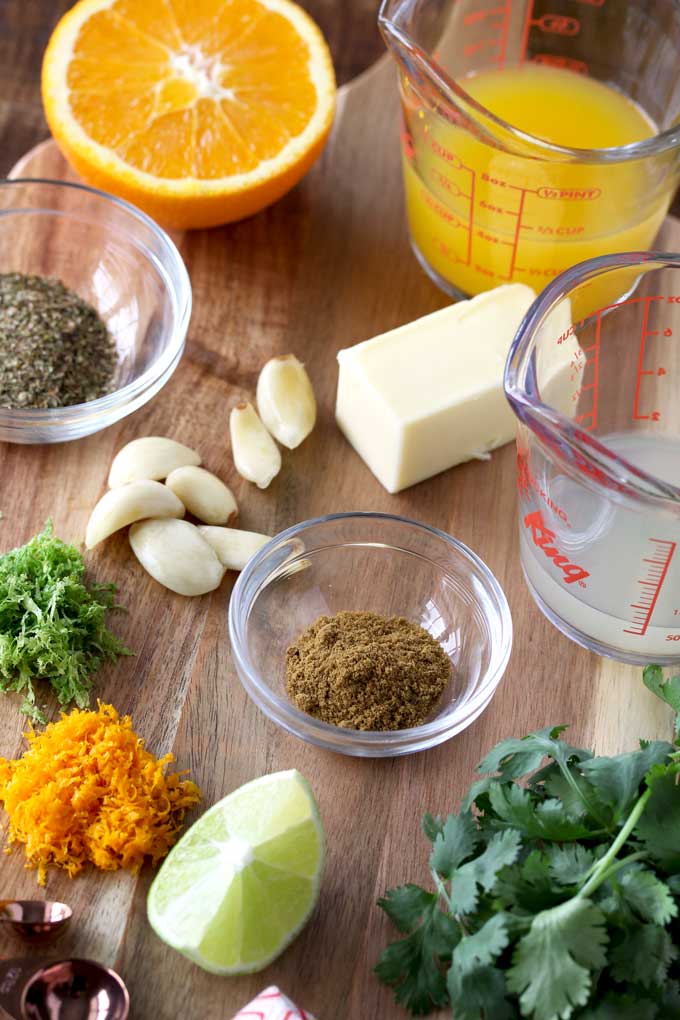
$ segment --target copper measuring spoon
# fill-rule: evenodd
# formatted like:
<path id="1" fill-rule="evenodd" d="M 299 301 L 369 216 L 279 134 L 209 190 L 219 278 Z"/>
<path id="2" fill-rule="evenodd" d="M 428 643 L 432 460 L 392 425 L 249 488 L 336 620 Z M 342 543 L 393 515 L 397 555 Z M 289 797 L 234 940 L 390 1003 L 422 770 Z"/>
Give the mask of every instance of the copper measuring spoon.
<path id="1" fill-rule="evenodd" d="M 15 959 L 0 961 L 0 1006 L 15 1020 L 127 1020 L 129 1012 L 129 995 L 121 978 L 112 970 L 91 960 L 73 959 L 51 961 L 43 960 Z"/>
<path id="2" fill-rule="evenodd" d="M 61 934 L 71 919 L 72 911 L 65 903 L 35 900 L 0 900 L 0 924 L 8 924 L 21 937 L 34 944 L 47 942 Z"/>

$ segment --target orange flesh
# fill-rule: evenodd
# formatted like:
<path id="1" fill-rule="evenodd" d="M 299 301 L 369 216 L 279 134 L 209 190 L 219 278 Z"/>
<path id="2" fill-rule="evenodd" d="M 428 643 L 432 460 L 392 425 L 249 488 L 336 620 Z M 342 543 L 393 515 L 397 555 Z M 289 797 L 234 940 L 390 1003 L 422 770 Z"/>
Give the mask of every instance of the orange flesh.
<path id="1" fill-rule="evenodd" d="M 256 0 L 240 0 L 236 3 L 213 0 L 117 0 L 110 8 L 92 15 L 78 33 L 67 76 L 72 112 L 87 134 L 136 169 L 167 179 L 195 178 L 209 180 L 249 172 L 276 155 L 305 128 L 317 106 L 317 92 L 308 72 L 309 52 L 306 44 L 286 17 L 263 8 Z"/>

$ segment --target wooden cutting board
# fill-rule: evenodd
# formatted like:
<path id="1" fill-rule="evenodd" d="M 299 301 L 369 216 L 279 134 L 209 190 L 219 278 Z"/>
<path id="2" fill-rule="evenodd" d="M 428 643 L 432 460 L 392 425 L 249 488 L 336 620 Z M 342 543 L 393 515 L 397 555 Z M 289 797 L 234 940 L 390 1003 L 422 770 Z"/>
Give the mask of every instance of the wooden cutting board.
<path id="1" fill-rule="evenodd" d="M 272 534 L 301 520 L 334 511 L 381 510 L 416 518 L 444 529 L 471 546 L 494 570 L 509 598 L 515 626 L 514 650 L 504 679 L 489 709 L 468 731 L 435 749 L 403 759 L 387 761 L 354 760 L 322 752 L 281 731 L 255 708 L 242 689 L 230 660 L 227 609 L 231 580 L 211 596 L 187 600 L 158 587 L 136 563 L 122 534 L 87 557 L 97 577 L 116 581 L 129 614 L 114 625 L 137 655 L 101 672 L 95 693 L 134 718 L 135 727 L 157 754 L 171 750 L 204 790 L 206 807 L 241 784 L 266 772 L 297 767 L 311 780 L 327 831 L 328 854 L 320 904 L 306 930 L 264 974 L 230 980 L 206 974 L 160 943 L 147 925 L 144 902 L 152 874 L 90 873 L 73 881 L 50 874 L 46 896 L 72 904 L 76 920 L 55 953 L 92 957 L 115 967 L 130 987 L 133 1020 L 226 1020 L 266 984 L 276 983 L 320 1020 L 386 1020 L 406 1016 L 371 973 L 380 950 L 393 933 L 374 903 L 389 884 L 427 880 L 427 846 L 418 829 L 421 813 L 455 810 L 479 759 L 497 740 L 550 724 L 572 723 L 571 740 L 609 754 L 632 748 L 637 738 L 668 736 L 671 719 L 641 685 L 640 670 L 596 658 L 559 634 L 534 606 L 521 576 L 517 545 L 514 445 L 495 452 L 491 462 L 466 464 L 394 497 L 385 493 L 340 434 L 333 421 L 337 350 L 437 309 L 448 302 L 421 272 L 408 246 L 401 191 L 396 84 L 392 67 L 384 60 L 340 91 L 336 124 L 324 157 L 299 187 L 276 206 L 241 224 L 177 237 L 193 283 L 194 309 L 185 357 L 170 383 L 145 409 L 103 433 L 75 443 L 40 447 L 0 445 L 0 549 L 25 542 L 52 515 L 58 536 L 80 543 L 90 510 L 104 491 L 112 454 L 130 439 L 151 434 L 170 435 L 202 451 L 205 465 L 223 476 L 237 493 L 243 527 Z M 271 355 L 294 351 L 307 365 L 321 405 L 318 427 L 298 451 L 285 454 L 282 473 L 265 493 L 242 481 L 232 467 L 228 438 L 228 410 L 241 398 L 252 398 L 259 368 Z M 2 894 L 23 897 L 42 895 L 18 852 L 2 863 Z M 70 177 L 52 142 L 31 152 L 16 170 L 23 176 Z M 2 698 L 0 754 L 16 756 L 22 748 L 22 720 L 15 699 Z M 678 249 L 680 226 L 668 220 L 661 249 Z M 20 946 L 7 936 L 0 945 L 2 955 L 15 955 Z"/>

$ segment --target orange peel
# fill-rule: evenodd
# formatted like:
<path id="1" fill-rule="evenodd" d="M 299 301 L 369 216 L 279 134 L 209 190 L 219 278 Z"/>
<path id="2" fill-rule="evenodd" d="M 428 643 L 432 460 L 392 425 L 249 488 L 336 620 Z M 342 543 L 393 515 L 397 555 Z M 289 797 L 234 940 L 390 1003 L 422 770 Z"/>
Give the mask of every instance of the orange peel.
<path id="1" fill-rule="evenodd" d="M 50 129 L 62 153 L 86 182 L 130 201 L 169 228 L 209 227 L 250 216 L 278 199 L 299 181 L 321 153 L 332 123 L 336 90 L 332 61 L 323 36 L 310 16 L 290 0 L 111 0 L 81 0 L 58 22 L 45 53 L 42 72 L 43 105 Z"/>

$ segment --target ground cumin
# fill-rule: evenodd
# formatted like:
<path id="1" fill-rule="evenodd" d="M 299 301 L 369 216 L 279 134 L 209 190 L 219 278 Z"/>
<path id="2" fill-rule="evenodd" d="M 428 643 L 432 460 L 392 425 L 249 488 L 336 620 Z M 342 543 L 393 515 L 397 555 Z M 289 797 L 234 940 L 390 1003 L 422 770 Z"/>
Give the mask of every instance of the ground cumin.
<path id="1" fill-rule="evenodd" d="M 363 730 L 395 730 L 419 725 L 426 720 L 450 679 L 451 667 L 450 660 L 438 642 L 423 628 L 403 618 L 396 617 L 386 618 L 370 612 L 345 612 L 331 616 L 322 616 L 303 632 L 286 652 L 286 681 L 288 695 L 299 709 L 325 722 L 344 727 Z"/>

